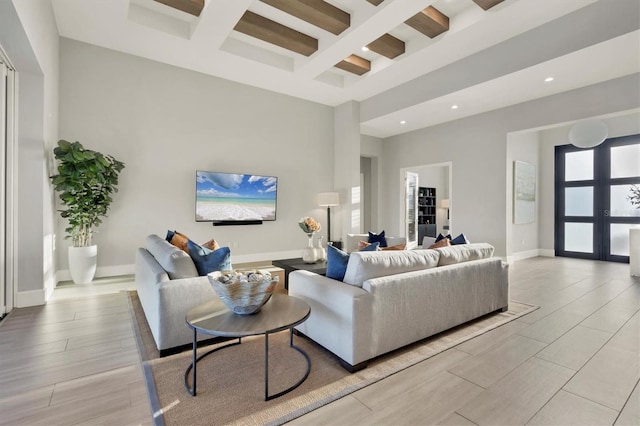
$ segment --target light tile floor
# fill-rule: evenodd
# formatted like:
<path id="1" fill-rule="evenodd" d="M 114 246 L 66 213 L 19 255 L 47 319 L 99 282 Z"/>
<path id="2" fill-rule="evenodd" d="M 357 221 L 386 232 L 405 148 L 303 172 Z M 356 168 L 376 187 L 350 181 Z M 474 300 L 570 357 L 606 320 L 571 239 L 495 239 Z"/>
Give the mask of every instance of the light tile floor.
<path id="1" fill-rule="evenodd" d="M 640 279 L 629 277 L 629 265 L 560 258 L 533 258 L 510 265 L 511 299 L 541 306 L 537 311 L 440 354 L 415 366 L 295 420 L 293 424 L 327 425 L 374 424 L 403 425 L 427 424 L 466 425 L 480 424 L 513 425 L 529 424 L 542 425 L 640 425 Z M 133 287 L 132 276 L 99 280 L 92 286 L 77 286 L 61 282 L 47 306 L 15 310 L 0 326 L 0 424 L 45 424 L 50 425 L 95 424 L 124 425 L 153 423 L 147 398 L 124 290 Z"/>

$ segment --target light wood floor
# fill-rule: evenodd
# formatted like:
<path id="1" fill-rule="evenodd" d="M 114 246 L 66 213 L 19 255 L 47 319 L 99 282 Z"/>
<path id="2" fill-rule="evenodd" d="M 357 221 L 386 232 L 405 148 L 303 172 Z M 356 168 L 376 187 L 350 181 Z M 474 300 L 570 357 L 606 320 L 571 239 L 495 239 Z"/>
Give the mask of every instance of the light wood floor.
<path id="1" fill-rule="evenodd" d="M 628 275 L 629 265 L 558 258 L 534 258 L 510 265 L 511 299 L 541 306 L 537 311 L 449 350 L 402 372 L 297 419 L 293 424 L 326 425 L 376 424 L 395 425 L 470 425 L 477 424 L 514 425 L 640 425 L 640 280 Z M 0 424 L 36 424 L 59 425 L 86 424 L 152 424 L 152 419 L 132 331 L 125 292 L 110 293 L 131 285 L 127 281 L 86 288 L 60 287 L 46 306 L 15 310 L 0 326 Z M 99 295 L 103 288 L 109 294 Z"/>

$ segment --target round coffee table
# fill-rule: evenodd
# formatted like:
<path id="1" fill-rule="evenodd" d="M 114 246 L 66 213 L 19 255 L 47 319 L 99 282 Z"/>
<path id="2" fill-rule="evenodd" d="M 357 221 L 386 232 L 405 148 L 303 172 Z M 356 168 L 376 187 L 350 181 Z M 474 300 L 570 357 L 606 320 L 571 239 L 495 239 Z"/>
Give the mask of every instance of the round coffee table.
<path id="1" fill-rule="evenodd" d="M 310 372 L 311 360 L 306 352 L 293 344 L 293 327 L 305 321 L 310 316 L 310 308 L 308 304 L 300 299 L 283 294 L 274 293 L 270 299 L 261 309 L 258 313 L 250 315 L 241 315 L 235 314 L 225 307 L 219 299 L 214 299 L 197 306 L 188 311 L 186 318 L 187 325 L 193 330 L 193 353 L 192 362 L 186 370 L 184 377 L 185 387 L 192 396 L 196 396 L 197 363 L 203 358 L 219 350 L 240 344 L 243 336 L 265 335 L 265 401 L 279 397 L 293 390 L 305 381 Z M 289 346 L 302 354 L 307 362 L 307 368 L 303 377 L 294 385 L 280 392 L 270 395 L 268 389 L 268 335 L 289 328 Z M 199 356 L 196 355 L 198 333 L 222 337 L 237 338 L 237 341 L 211 350 Z M 192 380 L 192 387 L 188 384 L 189 373 L 193 369 Z"/>

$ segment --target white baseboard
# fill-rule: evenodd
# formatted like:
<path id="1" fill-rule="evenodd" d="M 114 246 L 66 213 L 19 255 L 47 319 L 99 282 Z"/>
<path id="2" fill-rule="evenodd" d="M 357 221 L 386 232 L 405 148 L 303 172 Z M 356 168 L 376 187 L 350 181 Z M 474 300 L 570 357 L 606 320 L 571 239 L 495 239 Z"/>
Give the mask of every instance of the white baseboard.
<path id="1" fill-rule="evenodd" d="M 511 263 L 526 259 L 540 256 L 549 257 L 555 257 L 555 251 L 547 249 L 535 249 L 531 250 L 513 253 L 511 256 L 507 256 L 507 263 Z"/>
<path id="2" fill-rule="evenodd" d="M 539 256 L 539 250 L 537 249 L 532 249 L 534 250 L 530 250 L 513 253 L 510 257 L 511 257 L 513 261 L 517 261 L 526 259 Z"/>
<path id="3" fill-rule="evenodd" d="M 40 290 L 22 291 L 18 291 L 16 299 L 16 307 L 20 308 L 43 305 L 45 304 L 45 289 L 38 289 Z"/>
<path id="4" fill-rule="evenodd" d="M 539 251 L 539 255 L 541 256 L 548 257 L 555 257 L 555 250 L 551 249 L 540 249 Z"/>
<path id="5" fill-rule="evenodd" d="M 238 264 L 262 262 L 269 262 L 273 260 L 280 259 L 297 258 L 302 256 L 302 249 L 296 250 L 277 252 L 259 253 L 243 255 L 232 255 L 232 264 Z M 121 265 L 102 267 L 97 267 L 95 278 L 127 275 L 131 275 L 135 273 L 135 264 L 131 264 L 127 265 Z M 68 269 L 56 271 L 56 284 L 62 281 L 70 281 L 71 279 L 70 273 Z"/>
<path id="6" fill-rule="evenodd" d="M 102 267 L 97 267 L 95 278 L 127 275 L 131 275 L 135 273 L 135 264 L 130 264 L 128 265 L 121 265 Z M 71 281 L 71 276 L 69 270 L 60 270 L 56 272 L 56 284 L 62 281 Z"/>

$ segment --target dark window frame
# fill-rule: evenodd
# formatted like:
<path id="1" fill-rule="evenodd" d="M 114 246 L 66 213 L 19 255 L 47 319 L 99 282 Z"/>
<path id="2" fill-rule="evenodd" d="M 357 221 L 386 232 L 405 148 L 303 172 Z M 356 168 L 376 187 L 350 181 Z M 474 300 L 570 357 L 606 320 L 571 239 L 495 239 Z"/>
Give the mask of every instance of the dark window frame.
<path id="1" fill-rule="evenodd" d="M 629 263 L 629 256 L 610 255 L 610 224 L 618 223 L 627 224 L 640 224 L 640 217 L 636 216 L 622 217 L 613 217 L 608 214 L 610 210 L 610 189 L 612 185 L 634 184 L 640 186 L 640 177 L 622 178 L 610 178 L 611 167 L 611 148 L 620 146 L 640 144 L 640 135 L 627 136 L 607 139 L 602 144 L 592 148 L 583 149 L 570 145 L 563 145 L 555 147 L 555 252 L 556 256 Z M 565 223 L 592 223 L 594 227 L 593 232 L 593 253 L 574 252 L 564 250 L 564 242 L 565 234 L 564 229 Z M 594 150 L 594 171 L 593 180 L 565 181 L 565 157 L 567 153 L 578 152 L 587 150 Z M 575 187 L 592 187 L 594 191 L 594 216 L 565 216 L 565 189 Z"/>

